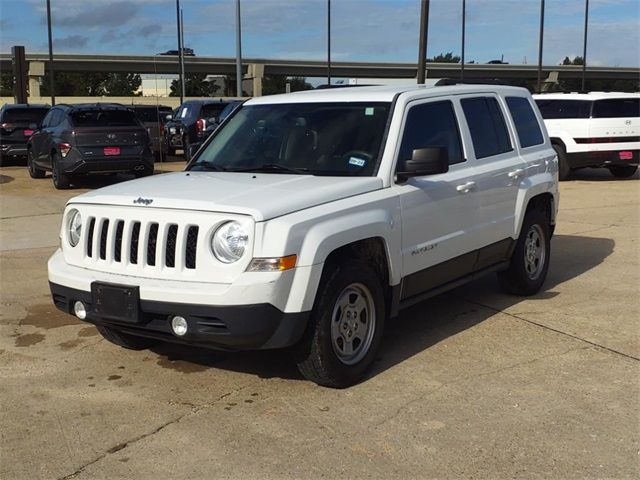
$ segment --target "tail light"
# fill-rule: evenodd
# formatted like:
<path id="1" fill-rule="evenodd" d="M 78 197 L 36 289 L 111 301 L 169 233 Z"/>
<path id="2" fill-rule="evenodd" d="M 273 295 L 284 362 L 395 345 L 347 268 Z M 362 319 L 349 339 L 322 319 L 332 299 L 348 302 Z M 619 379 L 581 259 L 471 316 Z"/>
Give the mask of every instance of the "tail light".
<path id="1" fill-rule="evenodd" d="M 201 118 L 196 121 L 196 126 L 198 134 L 199 133 L 203 133 L 205 129 L 206 122 L 205 119 Z"/>
<path id="2" fill-rule="evenodd" d="M 57 145 L 63 158 L 67 155 L 71 148 L 71 145 L 67 143 L 61 143 Z"/>

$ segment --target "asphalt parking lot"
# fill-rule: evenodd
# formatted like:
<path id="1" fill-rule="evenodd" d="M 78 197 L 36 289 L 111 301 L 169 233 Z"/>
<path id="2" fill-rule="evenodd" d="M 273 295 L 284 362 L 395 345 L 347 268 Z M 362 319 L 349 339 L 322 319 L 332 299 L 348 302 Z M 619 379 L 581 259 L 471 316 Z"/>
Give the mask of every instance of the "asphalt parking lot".
<path id="1" fill-rule="evenodd" d="M 369 379 L 347 390 L 326 390 L 302 379 L 283 352 L 219 353 L 166 346 L 149 351 L 125 351 L 101 339 L 94 328 L 56 310 L 49 299 L 45 261 L 57 247 L 61 213 L 66 201 L 76 194 L 123 178 L 95 179 L 71 191 L 55 191 L 50 180 L 31 180 L 23 166 L 0 168 L 0 479 L 68 478 L 477 478 L 636 478 L 640 469 L 640 297 L 640 181 L 614 179 L 605 171 L 583 171 L 561 186 L 561 204 L 548 279 L 542 294 L 526 299 L 502 295 L 491 276 L 411 308 L 387 326 L 382 352 Z M 161 165 L 160 170 L 179 170 L 185 163 L 176 161 Z"/>

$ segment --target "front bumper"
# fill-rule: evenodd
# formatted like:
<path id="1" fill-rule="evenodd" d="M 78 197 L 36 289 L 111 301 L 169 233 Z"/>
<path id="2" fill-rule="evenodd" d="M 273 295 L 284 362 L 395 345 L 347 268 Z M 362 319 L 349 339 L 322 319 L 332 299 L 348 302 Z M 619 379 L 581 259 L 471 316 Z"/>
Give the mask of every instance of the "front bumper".
<path id="1" fill-rule="evenodd" d="M 310 312 L 294 313 L 285 313 L 270 304 L 261 304 L 226 306 L 216 306 L 154 301 L 141 299 L 139 303 L 139 317 L 136 323 L 102 318 L 95 313 L 94 303 L 91 292 L 71 288 L 49 282 L 55 307 L 71 315 L 75 301 L 82 301 L 87 311 L 86 322 L 109 326 L 128 334 L 171 342 L 224 350 L 248 350 L 281 348 L 295 344 L 303 335 Z M 170 320 L 175 314 L 186 318 L 188 325 L 187 333 L 182 338 L 173 334 L 170 325 Z"/>
<path id="2" fill-rule="evenodd" d="M 144 278 L 92 270 L 67 264 L 62 251 L 58 249 L 48 261 L 48 277 L 54 302 L 59 309 L 71 314 L 74 302 L 79 300 L 85 303 L 88 313 L 87 322 L 108 325 L 131 334 L 155 338 L 168 342 L 183 343 L 220 349 L 267 349 L 284 347 L 295 344 L 301 337 L 306 327 L 311 308 L 287 308 L 287 297 L 299 293 L 300 286 L 308 285 L 315 277 L 315 271 L 310 267 L 304 267 L 279 274 L 257 273 L 249 275 L 255 280 L 258 275 L 263 276 L 262 282 L 248 281 L 231 284 L 220 284 L 192 281 Z M 132 286 L 138 286 L 140 294 L 138 323 L 120 322 L 101 318 L 94 313 L 91 287 L 94 282 Z M 188 334 L 183 337 L 175 337 L 170 327 L 170 317 L 175 315 L 184 316 L 189 324 Z M 301 277 L 298 282 L 294 282 L 295 274 Z"/>

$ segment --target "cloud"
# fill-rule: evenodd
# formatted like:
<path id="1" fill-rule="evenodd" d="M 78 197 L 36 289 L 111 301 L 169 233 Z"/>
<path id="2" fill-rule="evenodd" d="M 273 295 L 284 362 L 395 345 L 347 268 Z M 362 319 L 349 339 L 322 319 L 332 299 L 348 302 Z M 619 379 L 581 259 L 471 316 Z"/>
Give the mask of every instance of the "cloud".
<path id="1" fill-rule="evenodd" d="M 119 1 L 111 3 L 97 6 L 89 2 L 85 3 L 86 9 L 81 9 L 79 12 L 65 18 L 65 23 L 72 25 L 76 25 L 82 28 L 101 27 L 108 25 L 118 25 L 130 22 L 139 13 L 139 8 L 136 3 L 128 1 Z"/>
<path id="2" fill-rule="evenodd" d="M 64 37 L 58 38 L 54 38 L 53 43 L 55 49 L 60 50 L 69 50 L 76 51 L 83 48 L 87 46 L 89 39 L 88 37 L 80 35 L 71 35 Z"/>

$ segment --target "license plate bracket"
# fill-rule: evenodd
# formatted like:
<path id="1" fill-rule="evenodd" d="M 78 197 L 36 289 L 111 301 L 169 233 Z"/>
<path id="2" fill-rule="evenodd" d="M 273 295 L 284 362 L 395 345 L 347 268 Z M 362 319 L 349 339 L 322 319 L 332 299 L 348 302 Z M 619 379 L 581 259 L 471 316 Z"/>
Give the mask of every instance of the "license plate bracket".
<path id="1" fill-rule="evenodd" d="M 139 287 L 113 284 L 98 282 L 92 282 L 91 286 L 92 300 L 94 311 L 97 316 L 105 319 L 125 322 L 130 323 L 137 323 L 140 317 L 139 310 Z"/>
<path id="2" fill-rule="evenodd" d="M 633 152 L 631 151 L 620 151 L 619 154 L 619 159 L 622 160 L 632 160 L 633 158 Z"/>

